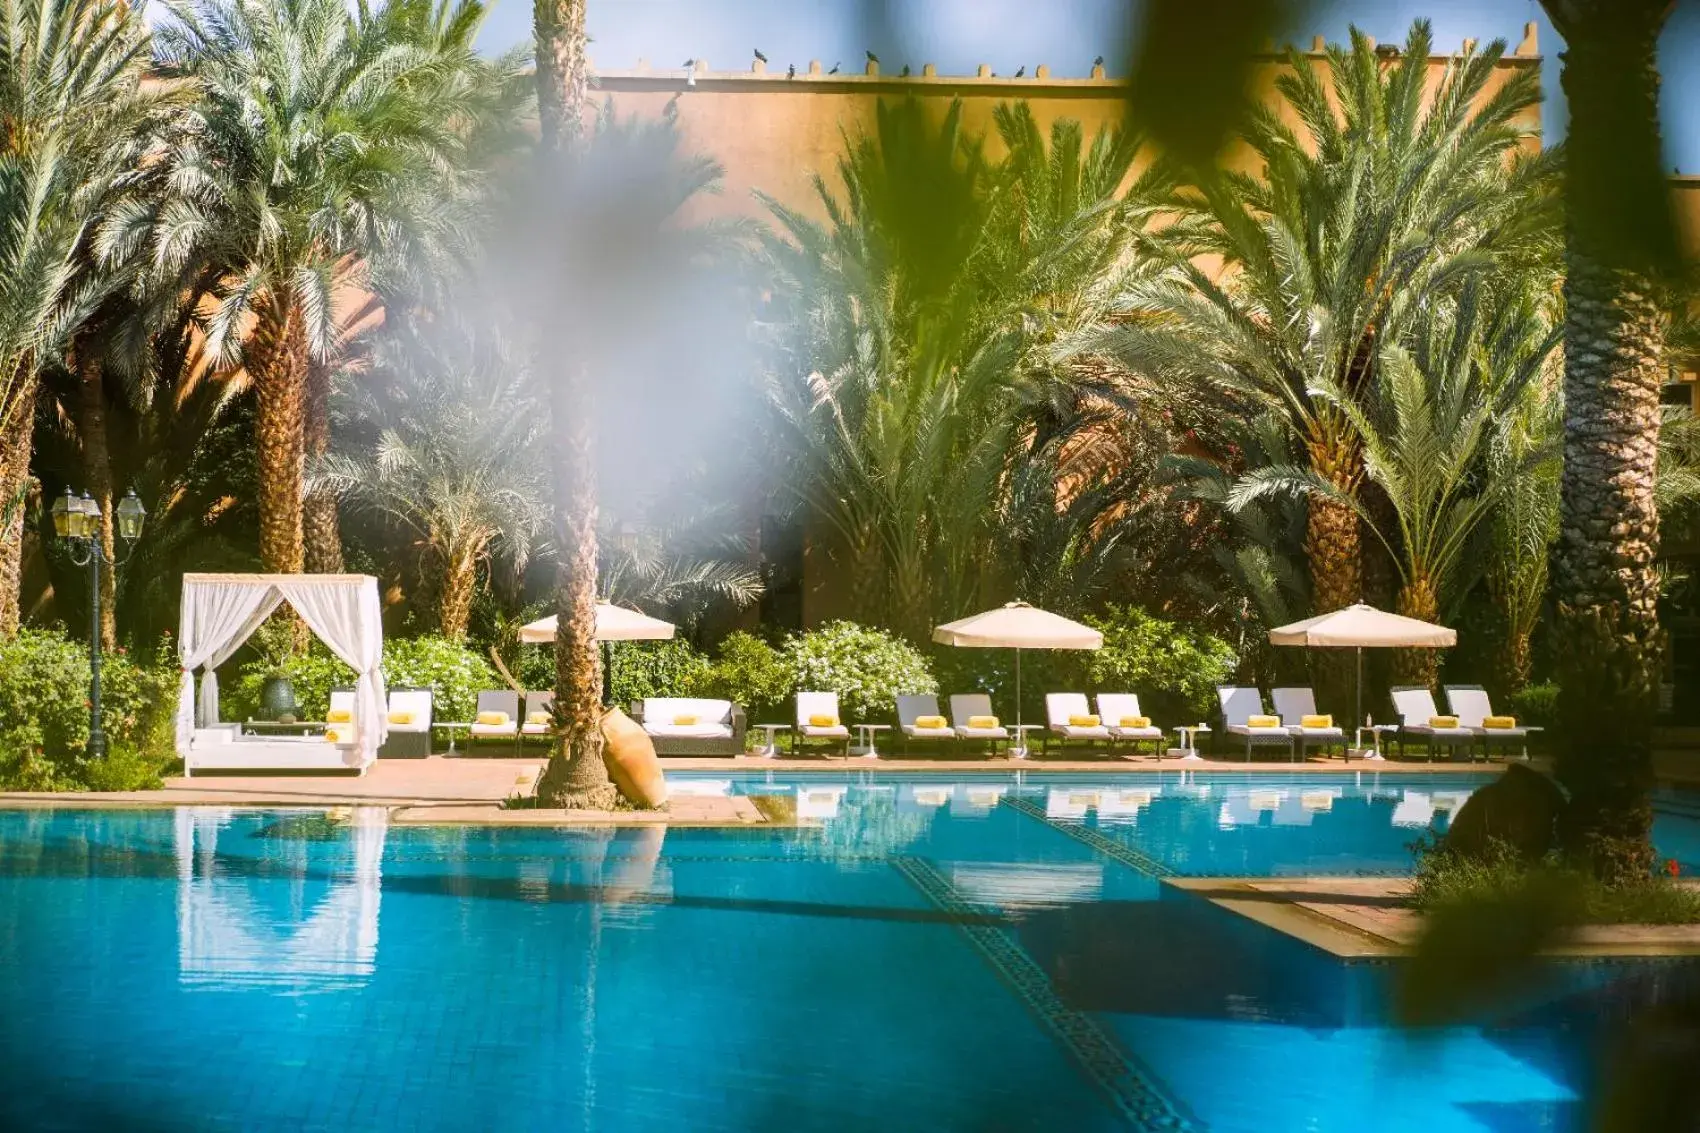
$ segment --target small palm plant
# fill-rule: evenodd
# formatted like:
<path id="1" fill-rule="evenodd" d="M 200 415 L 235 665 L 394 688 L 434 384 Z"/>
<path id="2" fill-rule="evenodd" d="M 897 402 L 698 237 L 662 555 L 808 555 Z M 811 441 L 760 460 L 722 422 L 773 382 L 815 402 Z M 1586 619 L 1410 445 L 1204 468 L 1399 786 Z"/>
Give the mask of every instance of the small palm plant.
<path id="1" fill-rule="evenodd" d="M 547 486 L 541 442 L 545 426 L 527 393 L 524 374 L 493 351 L 453 342 L 389 353 L 379 361 L 380 379 L 355 387 L 355 414 L 378 430 L 369 452 L 328 454 L 312 473 L 312 484 L 401 528 L 413 541 L 436 603 L 440 633 L 451 640 L 464 639 L 478 580 L 492 555 L 503 554 L 522 566 L 547 523 Z"/>

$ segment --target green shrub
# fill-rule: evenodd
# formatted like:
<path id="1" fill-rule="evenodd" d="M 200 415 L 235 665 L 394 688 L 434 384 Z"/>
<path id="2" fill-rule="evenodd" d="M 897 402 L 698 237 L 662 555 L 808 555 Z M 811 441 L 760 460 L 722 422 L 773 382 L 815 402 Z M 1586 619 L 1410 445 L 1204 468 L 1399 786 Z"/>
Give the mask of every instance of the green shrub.
<path id="1" fill-rule="evenodd" d="M 89 790 L 114 792 L 152 790 L 160 788 L 162 772 L 172 762 L 173 756 L 156 752 L 144 752 L 126 743 L 109 748 L 107 757 L 103 760 L 89 762 L 85 768 L 84 783 Z"/>
<path id="2" fill-rule="evenodd" d="M 89 718 L 90 668 L 86 645 L 54 630 L 23 629 L 12 639 L 0 642 L 0 779 L 13 788 L 34 790 L 77 789 L 119 774 L 86 758 Z M 127 756 L 108 755 L 108 760 L 134 757 L 159 766 L 173 757 L 177 672 L 166 643 L 150 663 L 138 663 L 123 650 L 104 656 L 102 670 L 103 724 L 111 754 L 126 750 Z M 127 782 L 134 778 L 126 773 L 117 777 Z"/>
<path id="3" fill-rule="evenodd" d="M 1677 884 L 1672 877 L 1649 877 L 1642 883 L 1608 888 L 1589 873 L 1566 865 L 1556 853 L 1533 865 L 1523 861 L 1511 845 L 1491 839 L 1486 856 L 1478 858 L 1446 848 L 1444 838 L 1430 837 L 1414 845 L 1417 856 L 1413 905 L 1426 913 L 1443 915 L 1449 912 L 1523 908 L 1538 902 L 1552 917 L 1569 924 L 1700 924 L 1700 891 Z"/>
<path id="4" fill-rule="evenodd" d="M 88 738 L 90 668 L 85 646 L 70 640 L 60 632 L 25 628 L 9 640 L 0 641 L 0 729 L 18 735 L 9 745 L 16 759 L 26 750 L 47 761 L 46 775 L 51 778 L 74 778 Z"/>
<path id="5" fill-rule="evenodd" d="M 611 689 L 613 703 L 622 707 L 642 698 L 686 695 L 695 688 L 708 667 L 708 660 L 684 639 L 614 643 L 612 648 Z"/>
<path id="6" fill-rule="evenodd" d="M 444 720 L 470 720 L 478 691 L 503 687 L 490 663 L 473 650 L 444 638 L 443 637 L 391 638 L 384 642 L 382 666 L 387 686 L 429 687 L 434 691 L 433 717 Z M 303 719 L 324 719 L 332 688 L 353 686 L 356 673 L 315 639 L 305 654 L 275 658 L 263 658 L 244 668 L 224 700 L 223 715 L 227 720 L 251 717 L 259 705 L 261 685 L 274 673 L 290 678 Z"/>
<path id="7" fill-rule="evenodd" d="M 1141 698 L 1141 710 L 1163 724 L 1207 719 L 1216 707 L 1215 687 L 1231 676 L 1237 659 L 1228 643 L 1197 628 L 1156 618 L 1135 607 L 1109 607 L 1103 615 L 1083 619 L 1104 633 L 1103 649 L 1082 654 L 1086 681 L 1094 691 L 1137 693 Z"/>
<path id="8" fill-rule="evenodd" d="M 690 690 L 692 695 L 728 699 L 743 706 L 751 720 L 767 719 L 790 698 L 794 688 L 791 673 L 779 651 L 761 639 L 747 632 L 739 631 L 727 636 L 721 643 L 717 656 L 696 678 Z"/>
<path id="9" fill-rule="evenodd" d="M 938 687 L 926 658 L 907 642 L 884 631 L 846 621 L 836 621 L 788 640 L 781 653 L 790 674 L 792 691 L 836 691 L 842 718 L 852 721 L 886 719 L 894 716 L 896 695 L 936 693 Z"/>
<path id="10" fill-rule="evenodd" d="M 445 720 L 472 720 L 478 691 L 502 687 L 493 666 L 483 656 L 460 644 L 438 636 L 424 637 L 386 640 L 383 653 L 383 667 L 386 683 L 391 687 L 427 687 L 433 689 L 433 716 Z M 544 688 L 552 687 L 552 680 Z"/>
<path id="11" fill-rule="evenodd" d="M 1557 726 L 1560 691 L 1556 684 L 1548 682 L 1529 685 L 1511 695 L 1504 710 L 1517 717 L 1519 725 L 1551 729 Z"/>

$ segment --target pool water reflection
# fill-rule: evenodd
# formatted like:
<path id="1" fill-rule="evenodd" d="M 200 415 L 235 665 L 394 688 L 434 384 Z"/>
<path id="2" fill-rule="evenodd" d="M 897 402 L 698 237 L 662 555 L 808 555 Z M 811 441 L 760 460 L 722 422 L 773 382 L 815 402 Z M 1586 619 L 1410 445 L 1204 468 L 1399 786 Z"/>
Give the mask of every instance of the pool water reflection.
<path id="1" fill-rule="evenodd" d="M 392 827 L 381 809 L 358 809 L 337 825 L 248 810 L 0 813 L 0 1128 L 649 1129 L 1052 1128 L 1083 1129 L 1565 1129 L 1578 1119 L 1575 1026 L 1638 972 L 1593 965 L 1566 976 L 1529 1012 L 1412 1042 L 1386 1026 L 1387 967 L 1340 962 L 1162 885 L 1161 876 L 1405 871 L 1413 838 L 1447 821 L 1480 778 L 1343 776 L 886 776 L 676 776 L 678 790 L 789 795 L 808 827 L 797 830 L 562 830 Z M 1683 795 L 1660 812 L 1660 850 L 1694 864 L 1700 824 Z"/>

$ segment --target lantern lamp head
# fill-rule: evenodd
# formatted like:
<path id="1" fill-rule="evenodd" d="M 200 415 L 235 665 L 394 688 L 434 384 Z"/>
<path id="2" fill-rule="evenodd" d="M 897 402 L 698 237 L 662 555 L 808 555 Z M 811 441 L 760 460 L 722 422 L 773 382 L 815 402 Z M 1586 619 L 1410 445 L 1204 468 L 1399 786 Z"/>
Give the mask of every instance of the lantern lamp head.
<path id="1" fill-rule="evenodd" d="M 119 536 L 127 542 L 132 542 L 140 537 L 146 516 L 146 510 L 132 488 L 114 510 Z"/>

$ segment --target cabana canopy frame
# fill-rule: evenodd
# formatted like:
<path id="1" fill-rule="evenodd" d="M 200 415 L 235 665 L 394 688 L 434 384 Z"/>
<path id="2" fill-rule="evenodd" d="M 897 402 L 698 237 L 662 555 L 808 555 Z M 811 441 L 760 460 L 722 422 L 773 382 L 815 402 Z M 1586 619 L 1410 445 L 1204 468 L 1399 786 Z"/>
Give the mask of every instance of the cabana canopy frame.
<path id="1" fill-rule="evenodd" d="M 248 639 L 280 604 L 287 603 L 322 642 L 356 673 L 353 741 L 347 762 L 362 769 L 372 762 L 388 731 L 385 688 L 381 670 L 382 640 L 381 610 L 376 579 L 366 575 L 298 574 L 190 574 L 184 574 L 178 650 L 182 674 L 176 724 L 176 741 L 179 754 L 191 768 L 196 729 L 214 728 L 220 719 L 216 669 Z M 198 716 L 193 676 L 194 669 L 203 669 Z M 288 765 L 287 747 L 280 747 L 280 765 Z"/>

